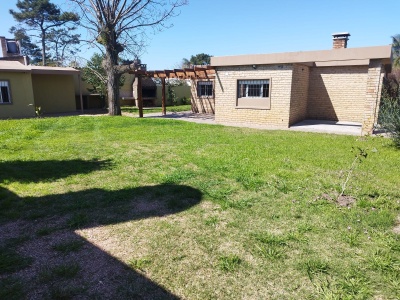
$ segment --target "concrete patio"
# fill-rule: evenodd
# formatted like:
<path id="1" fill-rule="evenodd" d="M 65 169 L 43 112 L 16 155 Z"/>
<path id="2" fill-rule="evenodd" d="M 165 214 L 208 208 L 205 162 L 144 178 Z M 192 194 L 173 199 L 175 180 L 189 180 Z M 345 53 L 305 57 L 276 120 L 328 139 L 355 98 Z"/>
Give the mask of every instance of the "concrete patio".
<path id="1" fill-rule="evenodd" d="M 288 130 L 308 132 L 313 132 L 335 134 L 350 135 L 361 136 L 361 123 L 351 122 L 341 122 L 318 120 L 306 120 L 298 123 L 286 129 L 271 126 L 259 125 L 252 125 L 241 123 L 233 123 L 225 124 L 216 122 L 214 115 L 206 114 L 197 114 L 190 112 L 178 112 L 180 113 L 167 112 L 167 115 L 163 116 L 159 113 L 144 114 L 144 118 L 162 118 L 179 120 L 198 123 L 239 127 L 244 127 L 265 130 Z"/>

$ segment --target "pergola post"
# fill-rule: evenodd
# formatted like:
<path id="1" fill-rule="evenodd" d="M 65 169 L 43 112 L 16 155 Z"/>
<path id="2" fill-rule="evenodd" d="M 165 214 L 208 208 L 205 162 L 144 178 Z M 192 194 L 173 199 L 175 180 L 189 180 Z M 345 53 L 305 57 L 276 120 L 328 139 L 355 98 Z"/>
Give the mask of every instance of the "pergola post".
<path id="1" fill-rule="evenodd" d="M 81 71 L 79 71 L 78 74 L 78 85 L 80 100 L 81 112 L 82 114 L 84 112 L 83 103 L 82 89 L 81 85 L 82 87 L 81 79 L 82 81 L 81 76 Z"/>
<path id="2" fill-rule="evenodd" d="M 139 117 L 142 118 L 143 118 L 143 107 L 142 90 L 142 77 L 141 75 L 137 75 L 138 82 L 137 87 L 137 96 L 139 112 Z"/>
<path id="3" fill-rule="evenodd" d="M 161 78 L 162 84 L 162 115 L 166 115 L 166 107 L 165 90 L 165 84 L 166 82 L 165 77 L 163 77 Z"/>

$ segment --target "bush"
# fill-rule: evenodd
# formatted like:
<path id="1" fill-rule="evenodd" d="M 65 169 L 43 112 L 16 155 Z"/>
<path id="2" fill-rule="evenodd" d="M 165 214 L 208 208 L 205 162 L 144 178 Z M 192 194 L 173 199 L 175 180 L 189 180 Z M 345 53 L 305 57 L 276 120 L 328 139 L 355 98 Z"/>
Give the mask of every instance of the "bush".
<path id="1" fill-rule="evenodd" d="M 191 103 L 191 102 L 190 98 L 186 97 L 182 97 L 181 100 L 181 104 L 183 105 L 187 105 Z"/>
<path id="2" fill-rule="evenodd" d="M 380 128 L 385 130 L 390 136 L 394 142 L 396 146 L 400 148 L 400 96 L 398 92 L 393 95 L 390 87 L 388 84 L 384 84 L 381 102 L 378 119 L 378 123 Z"/>

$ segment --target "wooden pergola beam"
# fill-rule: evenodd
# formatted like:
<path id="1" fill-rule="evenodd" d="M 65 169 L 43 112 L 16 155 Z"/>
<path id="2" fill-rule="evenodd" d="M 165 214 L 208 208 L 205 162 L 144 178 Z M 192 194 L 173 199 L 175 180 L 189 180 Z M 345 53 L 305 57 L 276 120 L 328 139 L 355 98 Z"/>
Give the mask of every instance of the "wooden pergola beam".
<path id="1" fill-rule="evenodd" d="M 167 78 L 190 79 L 192 80 L 197 79 L 211 79 L 215 78 L 215 72 L 215 68 L 212 66 L 199 67 L 195 66 L 192 68 L 188 68 L 169 70 L 160 70 L 150 71 L 140 70 L 130 71 L 129 74 L 134 74 L 138 76 L 143 76 L 155 78 Z"/>

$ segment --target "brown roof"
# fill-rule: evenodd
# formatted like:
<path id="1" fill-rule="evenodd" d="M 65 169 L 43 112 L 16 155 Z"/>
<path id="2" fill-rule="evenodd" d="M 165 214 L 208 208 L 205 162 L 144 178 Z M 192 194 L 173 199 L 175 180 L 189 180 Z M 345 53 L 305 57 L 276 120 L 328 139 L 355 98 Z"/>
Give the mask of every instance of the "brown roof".
<path id="1" fill-rule="evenodd" d="M 221 66 L 229 66 L 269 64 L 276 64 L 297 63 L 323 65 L 347 65 L 368 64 L 370 59 L 384 59 L 386 63 L 390 63 L 391 51 L 391 45 L 381 46 L 357 48 L 349 48 L 314 51 L 289 52 L 285 53 L 259 54 L 231 56 L 211 57 L 211 65 L 216 67 Z"/>

